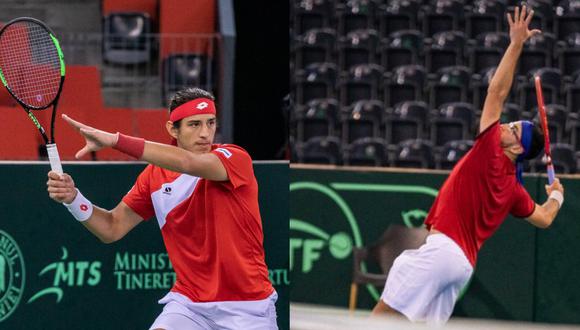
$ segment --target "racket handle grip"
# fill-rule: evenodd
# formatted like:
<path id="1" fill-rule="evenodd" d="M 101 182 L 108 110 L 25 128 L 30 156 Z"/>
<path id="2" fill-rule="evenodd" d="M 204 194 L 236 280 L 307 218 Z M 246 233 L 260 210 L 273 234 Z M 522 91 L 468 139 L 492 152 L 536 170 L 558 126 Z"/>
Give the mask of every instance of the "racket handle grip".
<path id="1" fill-rule="evenodd" d="M 555 173 L 553 165 L 551 165 L 551 164 L 547 166 L 548 181 L 550 185 L 554 182 L 555 177 Z"/>
<path id="2" fill-rule="evenodd" d="M 58 151 L 56 144 L 52 143 L 54 144 L 48 144 L 46 145 L 49 161 L 51 166 L 51 170 L 57 173 L 62 174 L 63 172 L 61 163 Z"/>

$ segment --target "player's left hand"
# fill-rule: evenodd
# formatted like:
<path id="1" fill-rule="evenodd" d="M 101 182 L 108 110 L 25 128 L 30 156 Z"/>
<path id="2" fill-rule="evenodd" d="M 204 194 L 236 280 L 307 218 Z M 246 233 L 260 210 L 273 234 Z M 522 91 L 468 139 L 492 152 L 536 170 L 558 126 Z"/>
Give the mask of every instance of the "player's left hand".
<path id="1" fill-rule="evenodd" d="M 537 29 L 529 30 L 529 25 L 532 19 L 534 12 L 533 10 L 529 10 L 525 5 L 520 8 L 516 6 L 514 12 L 513 19 L 510 13 L 507 14 L 507 18 L 509 26 L 509 32 L 510 38 L 512 43 L 516 43 L 522 45 L 526 40 L 535 35 L 541 33 L 541 31 Z"/>
<path id="2" fill-rule="evenodd" d="M 83 148 L 76 153 L 75 157 L 78 159 L 91 152 L 97 151 L 103 148 L 108 147 L 112 147 L 116 145 L 118 138 L 118 134 L 115 134 L 96 129 L 94 128 L 76 121 L 64 114 L 63 113 L 62 118 L 80 133 L 85 138 L 86 144 Z"/>
<path id="3" fill-rule="evenodd" d="M 557 178 L 555 178 L 553 183 L 550 185 L 545 185 L 546 193 L 549 197 L 553 190 L 560 191 L 560 193 L 564 194 L 564 188 L 559 179 Z"/>

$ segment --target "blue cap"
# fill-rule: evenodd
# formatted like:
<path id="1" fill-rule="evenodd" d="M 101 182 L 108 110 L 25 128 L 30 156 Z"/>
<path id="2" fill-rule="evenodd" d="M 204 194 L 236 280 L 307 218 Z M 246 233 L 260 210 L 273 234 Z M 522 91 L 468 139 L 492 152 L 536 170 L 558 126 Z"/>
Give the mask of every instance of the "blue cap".
<path id="1" fill-rule="evenodd" d="M 516 177 L 519 182 L 523 185 L 523 176 L 522 178 L 523 170 L 523 162 L 525 158 L 529 153 L 531 146 L 533 130 L 534 125 L 531 121 L 521 120 L 521 144 L 524 150 L 516 159 Z"/>

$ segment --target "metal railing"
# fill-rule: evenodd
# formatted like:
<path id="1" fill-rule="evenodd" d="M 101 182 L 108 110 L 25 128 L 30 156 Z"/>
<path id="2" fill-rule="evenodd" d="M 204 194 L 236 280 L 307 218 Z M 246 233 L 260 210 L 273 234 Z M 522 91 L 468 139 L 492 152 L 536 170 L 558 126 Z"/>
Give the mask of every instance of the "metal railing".
<path id="1" fill-rule="evenodd" d="M 101 84 L 105 105 L 111 107 L 154 108 L 164 107 L 175 89 L 193 85 L 217 93 L 216 77 L 219 77 L 219 34 L 148 34 L 130 38 L 124 38 L 98 33 L 64 33 L 57 36 L 61 44 L 67 65 L 85 65 L 96 66 L 101 74 Z M 196 54 L 200 56 L 182 57 L 168 61 L 172 54 Z"/>

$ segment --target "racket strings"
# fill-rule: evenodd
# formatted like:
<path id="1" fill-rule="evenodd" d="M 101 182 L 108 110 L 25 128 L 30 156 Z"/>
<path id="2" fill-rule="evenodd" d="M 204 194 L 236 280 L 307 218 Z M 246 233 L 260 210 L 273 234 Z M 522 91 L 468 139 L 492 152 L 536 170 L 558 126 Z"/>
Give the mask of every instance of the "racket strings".
<path id="1" fill-rule="evenodd" d="M 35 23 L 27 21 L 23 21 L 8 26 L 0 37 L 0 66 L 8 86 L 17 98 L 27 105 L 34 108 L 40 108 L 48 106 L 54 99 L 59 92 L 61 77 L 60 69 L 61 65 L 58 50 L 47 30 Z"/>

